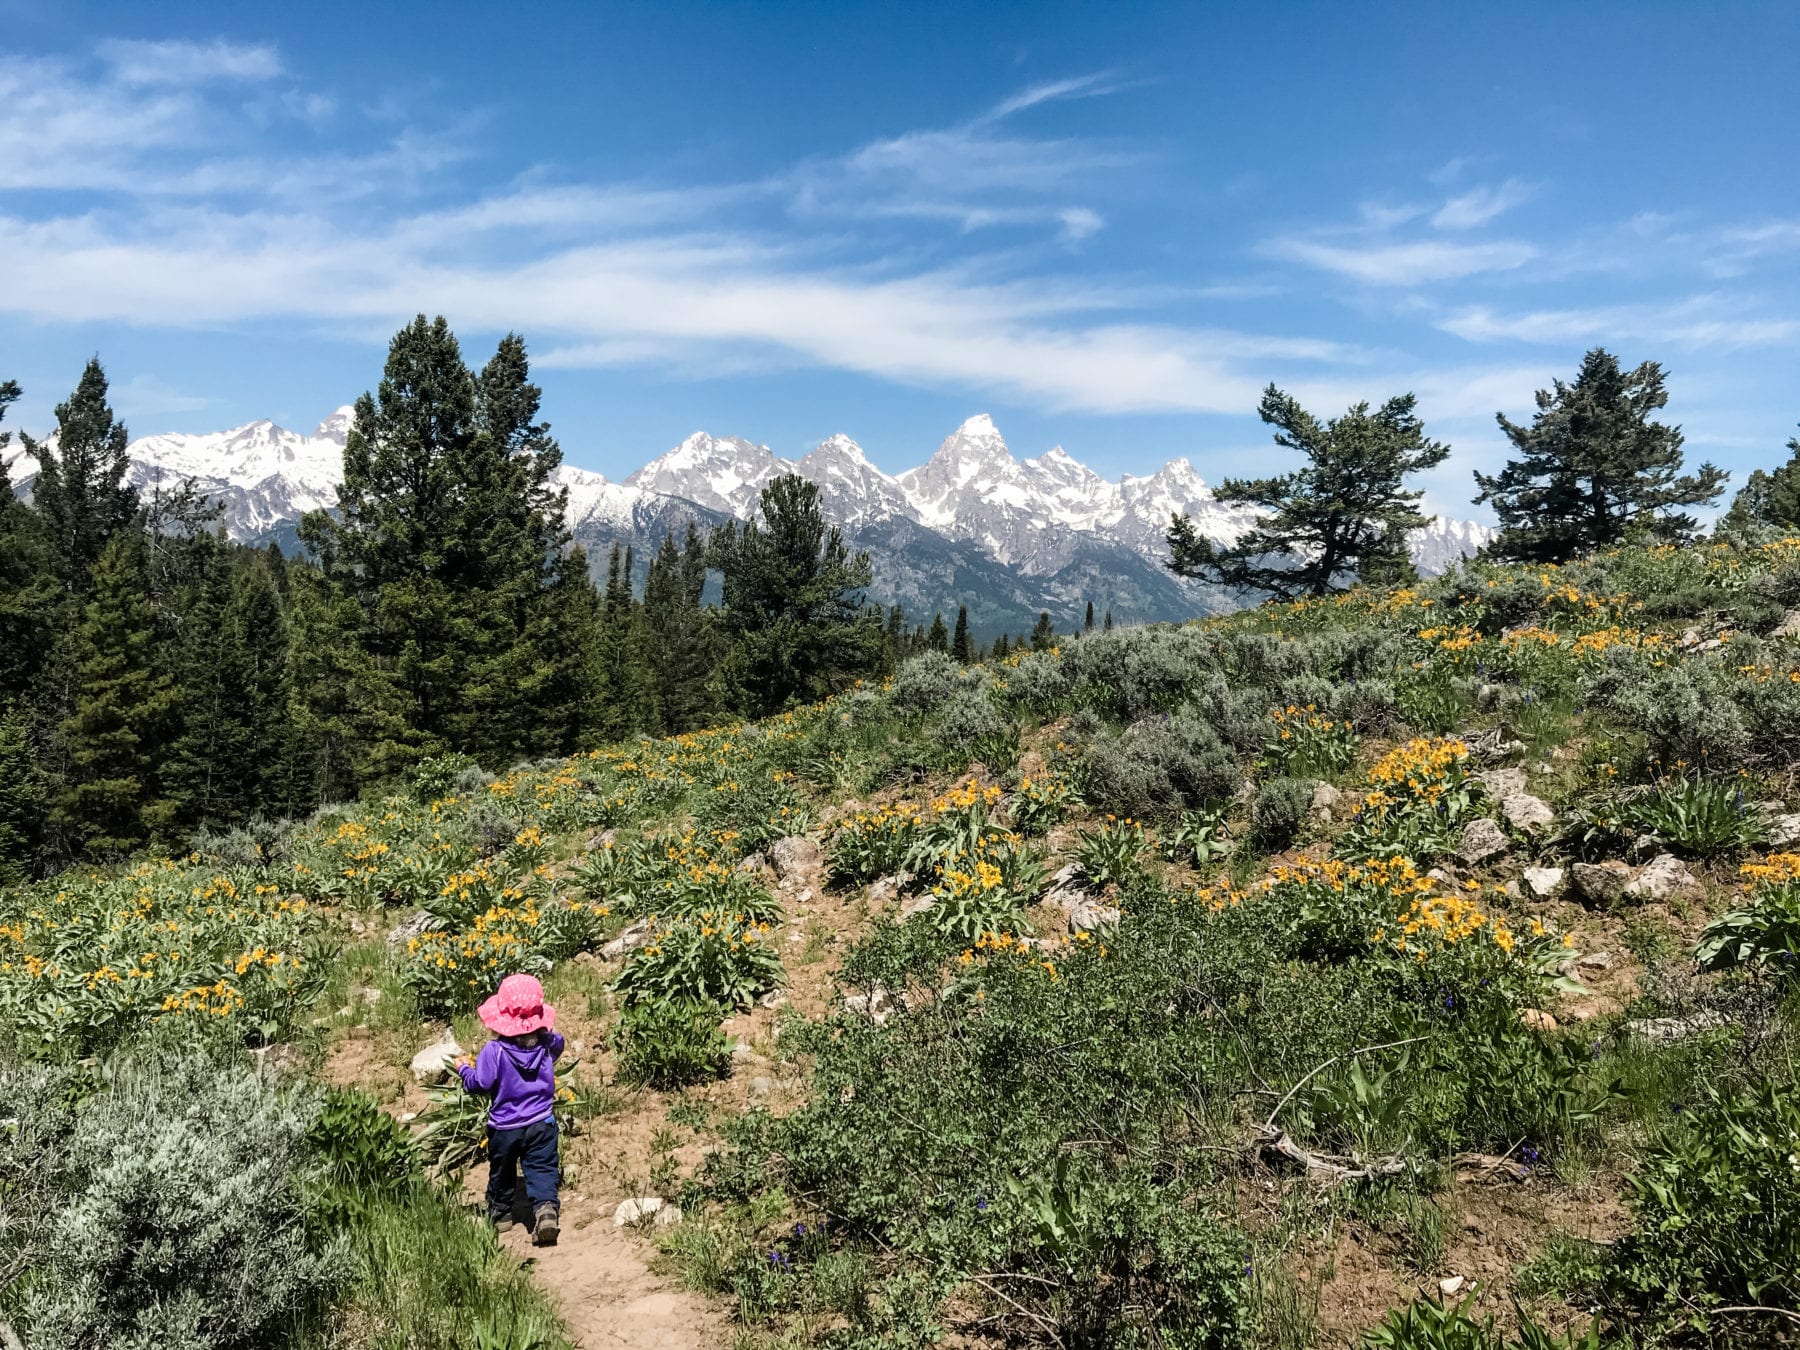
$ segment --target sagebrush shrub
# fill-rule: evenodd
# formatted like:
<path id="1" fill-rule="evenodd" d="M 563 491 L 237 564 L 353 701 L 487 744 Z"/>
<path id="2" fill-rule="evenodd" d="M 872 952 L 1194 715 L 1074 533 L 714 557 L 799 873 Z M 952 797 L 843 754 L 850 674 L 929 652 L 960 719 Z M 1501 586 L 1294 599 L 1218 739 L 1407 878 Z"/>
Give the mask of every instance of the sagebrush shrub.
<path id="1" fill-rule="evenodd" d="M 1236 758 L 1220 741 L 1212 727 L 1191 711 L 1186 711 L 1138 722 L 1119 735 L 1100 734 L 1089 749 L 1081 774 L 1080 788 L 1083 799 L 1094 809 L 1144 819 L 1161 818 L 1212 805 L 1229 798 L 1240 776 Z"/>
<path id="2" fill-rule="evenodd" d="M 1006 674 L 1008 695 L 1024 707 L 1041 716 L 1057 710 L 1070 695 L 1072 684 L 1061 658 L 1034 652 L 1021 659 L 1016 667 Z"/>
<path id="3" fill-rule="evenodd" d="M 18 1138 L 32 1140 L 35 1157 L 16 1147 L 0 1153 L 1 1192 L 23 1173 L 53 1191 L 52 1202 L 38 1216 L 22 1301 L 23 1335 L 34 1350 L 74 1350 L 99 1345 L 134 1350 L 202 1350 L 271 1344 L 279 1330 L 325 1298 L 345 1271 L 336 1246 L 309 1243 L 309 1212 L 321 1172 L 306 1143 L 320 1106 L 313 1091 L 228 1060 L 166 1055 L 132 1063 L 115 1061 L 107 1078 L 76 1108 L 62 1104 L 74 1082 L 32 1079 L 32 1071 L 0 1068 L 0 1097 L 22 1116 Z M 48 1118 L 58 1135 L 49 1149 L 39 1123 Z"/>
<path id="4" fill-rule="evenodd" d="M 961 668 L 947 653 L 927 651 L 912 658 L 902 665 L 894 679 L 891 696 L 895 707 L 907 712 L 926 712 L 941 706 L 957 687 Z"/>
<path id="5" fill-rule="evenodd" d="M 958 690 L 947 702 L 936 728 L 936 735 L 946 748 L 970 749 L 980 742 L 1003 737 L 1014 728 L 1012 724 L 985 693 Z"/>
<path id="6" fill-rule="evenodd" d="M 1257 843 L 1270 850 L 1283 849 L 1296 838 L 1306 818 L 1313 794 L 1313 780 L 1293 777 L 1277 777 L 1261 783 L 1251 804 L 1250 815 L 1251 834 Z"/>

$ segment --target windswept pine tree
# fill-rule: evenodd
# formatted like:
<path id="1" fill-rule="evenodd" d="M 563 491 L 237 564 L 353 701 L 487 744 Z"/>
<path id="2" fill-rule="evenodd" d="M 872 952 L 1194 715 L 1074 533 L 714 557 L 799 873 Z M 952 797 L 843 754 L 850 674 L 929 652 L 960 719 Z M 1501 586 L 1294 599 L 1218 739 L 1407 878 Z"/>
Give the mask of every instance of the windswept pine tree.
<path id="1" fill-rule="evenodd" d="M 721 624 L 730 644 L 725 675 L 746 713 L 761 714 L 826 697 L 858 677 L 874 673 L 880 663 L 883 633 L 881 611 L 864 608 L 864 596 L 872 576 L 867 554 L 851 554 L 838 527 L 825 525 L 817 485 L 789 473 L 773 480 L 761 490 L 760 520 L 723 525 L 713 536 L 713 563 L 723 578 Z"/>
<path id="2" fill-rule="evenodd" d="M 1474 473 L 1480 492 L 1474 502 L 1492 505 L 1503 529 L 1489 550 L 1496 557 L 1529 562 L 1556 562 L 1631 540 L 1681 540 L 1692 536 L 1696 522 L 1676 508 L 1708 504 L 1721 495 L 1728 474 L 1707 462 L 1695 474 L 1683 474 L 1682 432 L 1653 418 L 1668 400 L 1663 369 L 1652 360 L 1626 371 L 1614 355 L 1598 347 L 1587 354 L 1573 384 L 1560 381 L 1536 393 L 1537 412 L 1528 428 L 1497 414 L 1499 424 L 1519 454 L 1496 475 Z"/>
<path id="3" fill-rule="evenodd" d="M 1030 645 L 1033 651 L 1044 650 L 1057 645 L 1057 635 L 1047 612 L 1041 612 L 1030 636 Z"/>
<path id="4" fill-rule="evenodd" d="M 1275 444 L 1301 453 L 1307 462 L 1294 472 L 1257 480 L 1225 479 L 1216 493 L 1219 502 L 1254 506 L 1261 513 L 1258 522 L 1229 547 L 1201 536 L 1188 515 L 1174 515 L 1167 537 L 1171 552 L 1168 567 L 1179 575 L 1206 579 L 1288 600 L 1345 589 L 1355 580 L 1389 582 L 1409 572 L 1408 534 L 1429 522 L 1418 510 L 1423 493 L 1404 486 L 1411 475 L 1444 462 L 1450 447 L 1426 437 L 1411 393 L 1391 398 L 1373 413 L 1366 401 L 1323 423 L 1271 383 L 1265 391 L 1258 411 L 1264 422 L 1275 427 Z"/>

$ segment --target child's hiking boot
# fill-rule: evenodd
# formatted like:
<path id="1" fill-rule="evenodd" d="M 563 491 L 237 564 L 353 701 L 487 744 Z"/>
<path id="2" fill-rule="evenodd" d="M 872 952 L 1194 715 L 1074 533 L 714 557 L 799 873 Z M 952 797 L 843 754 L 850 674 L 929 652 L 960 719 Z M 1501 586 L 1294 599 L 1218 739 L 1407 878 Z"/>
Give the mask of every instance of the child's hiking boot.
<path id="1" fill-rule="evenodd" d="M 516 1226 L 516 1220 L 509 1209 L 503 1212 L 499 1211 L 490 1211 L 489 1219 L 496 1232 L 503 1233 L 508 1231 Z"/>
<path id="2" fill-rule="evenodd" d="M 553 1246 L 557 1244 L 559 1233 L 559 1216 L 557 1207 L 552 1204 L 546 1204 L 538 1207 L 535 1214 L 533 1245 L 542 1246 Z"/>

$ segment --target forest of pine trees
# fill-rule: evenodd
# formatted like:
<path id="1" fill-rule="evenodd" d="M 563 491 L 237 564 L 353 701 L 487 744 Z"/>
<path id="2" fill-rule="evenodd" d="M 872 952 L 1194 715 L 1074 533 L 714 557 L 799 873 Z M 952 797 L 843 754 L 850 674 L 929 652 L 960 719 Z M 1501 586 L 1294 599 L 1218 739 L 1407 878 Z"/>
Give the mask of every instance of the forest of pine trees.
<path id="1" fill-rule="evenodd" d="M 886 675 L 916 649 L 951 645 L 940 615 L 929 633 L 864 602 L 870 568 L 822 518 L 815 486 L 791 475 L 768 485 L 757 522 L 661 539 L 638 597 L 629 550 L 613 549 L 597 586 L 586 555 L 569 541 L 556 474 L 562 453 L 542 416 L 523 340 L 509 334 L 484 366 L 472 370 L 444 319 L 418 317 L 392 339 L 378 387 L 356 400 L 338 508 L 303 520 L 301 557 L 231 543 L 213 505 L 186 489 L 140 496 L 127 479 L 127 428 L 112 413 L 103 365 L 90 360 L 70 398 L 55 409 L 57 436 L 22 444 L 42 467 L 20 501 L 0 459 L 0 882 L 147 847 L 179 849 L 197 835 L 257 818 L 295 815 L 391 785 L 428 757 L 457 754 L 495 771 L 641 734 L 666 735 L 818 699 L 862 678 Z M 959 660 L 981 659 L 962 613 L 955 640 Z M 0 383 L 0 419 L 21 392 Z M 709 576 L 722 584 L 722 604 L 704 603 Z"/>

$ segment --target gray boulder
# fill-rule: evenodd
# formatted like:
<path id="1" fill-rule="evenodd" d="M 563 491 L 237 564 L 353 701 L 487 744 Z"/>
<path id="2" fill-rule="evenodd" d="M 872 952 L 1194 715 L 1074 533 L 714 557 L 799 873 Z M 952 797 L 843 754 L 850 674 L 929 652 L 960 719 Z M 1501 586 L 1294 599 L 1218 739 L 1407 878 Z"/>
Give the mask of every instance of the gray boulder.
<path id="1" fill-rule="evenodd" d="M 650 939 L 651 925 L 649 919 L 640 919 L 627 926 L 620 934 L 600 948 L 602 957 L 608 960 L 619 959 L 647 945 Z"/>
<path id="2" fill-rule="evenodd" d="M 1642 900 L 1661 901 L 1676 897 L 1688 898 L 1697 896 L 1703 892 L 1702 886 L 1683 863 L 1672 854 L 1662 853 L 1655 858 L 1624 887 L 1624 895 L 1629 898 Z"/>
<path id="3" fill-rule="evenodd" d="M 1475 866 L 1508 850 L 1511 842 L 1496 822 L 1485 816 L 1470 822 L 1465 828 L 1457 849 L 1457 858 L 1466 865 Z"/>
<path id="4" fill-rule="evenodd" d="M 1577 892 L 1591 903 L 1602 905 L 1614 904 L 1623 897 L 1633 875 L 1629 865 L 1617 860 L 1609 860 L 1598 864 L 1578 862 L 1571 867 L 1571 878 Z"/>
<path id="5" fill-rule="evenodd" d="M 410 1069 L 415 1079 L 424 1085 L 445 1081 L 451 1074 L 450 1062 L 464 1053 L 453 1035 L 446 1035 L 417 1052 L 410 1062 Z"/>

